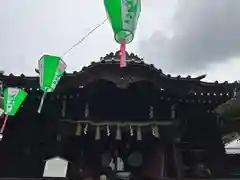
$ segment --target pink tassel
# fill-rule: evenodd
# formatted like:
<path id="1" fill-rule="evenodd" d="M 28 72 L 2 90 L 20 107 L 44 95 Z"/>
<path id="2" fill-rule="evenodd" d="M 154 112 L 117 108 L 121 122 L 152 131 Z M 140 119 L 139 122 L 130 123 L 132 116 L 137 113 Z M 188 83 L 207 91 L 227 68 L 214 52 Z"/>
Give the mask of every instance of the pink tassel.
<path id="1" fill-rule="evenodd" d="M 6 123 L 8 119 L 8 114 L 5 115 L 4 123 L 1 130 L 1 133 L 3 133 L 6 126 Z"/>
<path id="2" fill-rule="evenodd" d="M 126 47 L 125 40 L 123 37 L 120 49 L 121 56 L 120 59 L 120 67 L 122 68 L 126 66 L 126 62 L 124 61 L 126 61 L 125 56 L 125 49 Z"/>

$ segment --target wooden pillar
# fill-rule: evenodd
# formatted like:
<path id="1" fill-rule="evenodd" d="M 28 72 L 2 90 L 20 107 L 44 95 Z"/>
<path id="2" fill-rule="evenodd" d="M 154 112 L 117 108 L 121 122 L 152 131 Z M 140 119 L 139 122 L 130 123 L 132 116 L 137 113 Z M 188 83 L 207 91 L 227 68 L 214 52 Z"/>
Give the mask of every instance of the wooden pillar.
<path id="1" fill-rule="evenodd" d="M 173 146 L 173 154 L 175 166 L 176 172 L 176 179 L 179 180 L 183 180 L 183 168 L 182 159 L 182 155 L 180 151 L 179 152 L 176 146 L 176 144 L 174 141 Z"/>
<path id="2" fill-rule="evenodd" d="M 173 104 L 171 106 L 171 118 L 174 119 L 175 119 L 176 115 L 176 106 L 177 105 Z"/>
<path id="3" fill-rule="evenodd" d="M 146 161 L 144 162 L 143 163 L 142 171 L 140 172 L 140 176 L 147 178 L 149 178 L 157 180 L 163 180 L 165 175 L 165 148 L 160 145 L 158 145 L 153 152 L 154 153 L 149 154 L 149 155 Z"/>
<path id="4" fill-rule="evenodd" d="M 160 180 L 164 179 L 165 175 L 165 165 L 166 160 L 165 156 L 166 158 L 165 150 L 163 147 L 160 155 Z"/>

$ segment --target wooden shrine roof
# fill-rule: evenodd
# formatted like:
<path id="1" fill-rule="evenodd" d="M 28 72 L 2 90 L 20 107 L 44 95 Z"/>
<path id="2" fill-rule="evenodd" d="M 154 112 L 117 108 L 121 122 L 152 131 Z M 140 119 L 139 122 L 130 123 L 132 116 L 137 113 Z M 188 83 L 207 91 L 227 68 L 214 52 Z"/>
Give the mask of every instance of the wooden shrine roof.
<path id="1" fill-rule="evenodd" d="M 157 68 L 152 64 L 148 64 L 143 61 L 143 59 L 132 53 L 126 53 L 127 68 L 120 68 L 119 66 L 120 52 L 118 51 L 115 53 L 110 53 L 105 56 L 100 58 L 100 61 L 96 62 L 92 62 L 89 66 L 83 67 L 80 71 L 71 73 L 64 73 L 63 77 L 58 85 L 58 89 L 64 89 L 73 88 L 84 87 L 90 83 L 99 80 L 103 80 L 108 81 L 113 83 L 117 86 L 121 88 L 125 88 L 129 84 L 142 81 L 151 83 L 156 87 L 168 90 L 182 91 L 186 92 L 187 91 L 193 90 L 198 93 L 212 93 L 221 94 L 232 93 L 233 89 L 239 86 L 239 82 L 230 83 L 226 82 L 222 83 L 215 82 L 211 83 L 202 81 L 207 75 L 203 75 L 198 77 L 190 77 L 192 76 L 182 77 L 181 76 L 173 77 L 168 74 L 164 74 L 162 70 Z M 27 89 L 31 88 L 33 89 L 38 88 L 39 84 L 38 76 L 32 77 L 26 76 L 22 73 L 19 77 L 12 74 L 6 75 L 0 72 L 0 79 L 5 86 L 13 86 L 22 87 Z"/>

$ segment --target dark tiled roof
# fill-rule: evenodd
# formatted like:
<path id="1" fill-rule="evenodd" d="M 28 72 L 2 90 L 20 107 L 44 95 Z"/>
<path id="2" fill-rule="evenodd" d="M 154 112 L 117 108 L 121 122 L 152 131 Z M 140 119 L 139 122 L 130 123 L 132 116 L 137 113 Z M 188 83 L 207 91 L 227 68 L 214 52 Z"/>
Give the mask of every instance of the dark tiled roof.
<path id="1" fill-rule="evenodd" d="M 64 73 L 63 77 L 60 82 L 58 86 L 61 88 L 66 87 L 64 88 L 79 86 L 83 85 L 84 86 L 90 82 L 98 79 L 102 79 L 113 82 L 116 84 L 119 83 L 119 79 L 126 81 L 126 83 L 131 83 L 139 81 L 148 81 L 160 87 L 166 88 L 170 88 L 179 90 L 194 89 L 194 91 L 203 92 L 201 91 L 223 93 L 229 92 L 239 86 L 239 82 L 230 83 L 226 82 L 222 83 L 214 82 L 211 83 L 202 81 L 207 75 L 203 75 L 196 77 L 190 77 L 192 76 L 183 77 L 179 76 L 173 77 L 169 74 L 164 74 L 162 70 L 157 68 L 152 64 L 148 64 L 143 61 L 143 59 L 132 53 L 126 52 L 126 60 L 128 64 L 126 68 L 119 68 L 120 50 L 115 53 L 111 52 L 104 57 L 100 57 L 100 61 L 96 62 L 92 62 L 89 66 L 83 67 L 80 71 L 71 73 Z M 0 79 L 8 86 L 16 86 L 29 88 L 31 87 L 35 88 L 39 86 L 38 77 L 29 77 L 22 74 L 19 76 L 14 76 L 13 74 L 5 75 L 0 73 Z"/>

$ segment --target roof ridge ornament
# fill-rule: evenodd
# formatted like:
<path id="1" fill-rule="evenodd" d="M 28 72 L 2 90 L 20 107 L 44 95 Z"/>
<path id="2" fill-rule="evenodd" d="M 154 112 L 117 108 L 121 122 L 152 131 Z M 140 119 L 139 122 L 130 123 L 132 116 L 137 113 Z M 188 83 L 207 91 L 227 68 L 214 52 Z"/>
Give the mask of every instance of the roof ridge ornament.
<path id="1" fill-rule="evenodd" d="M 110 53 L 105 55 L 105 57 L 101 57 L 100 60 L 101 61 L 111 61 L 113 60 L 119 62 L 121 57 L 121 51 L 116 51 L 115 53 L 111 52 Z M 129 61 L 127 62 L 131 61 L 140 63 L 143 62 L 143 58 L 141 58 L 137 55 L 133 53 L 130 53 L 130 54 L 126 51 L 125 50 L 125 55 L 126 61 Z"/>

